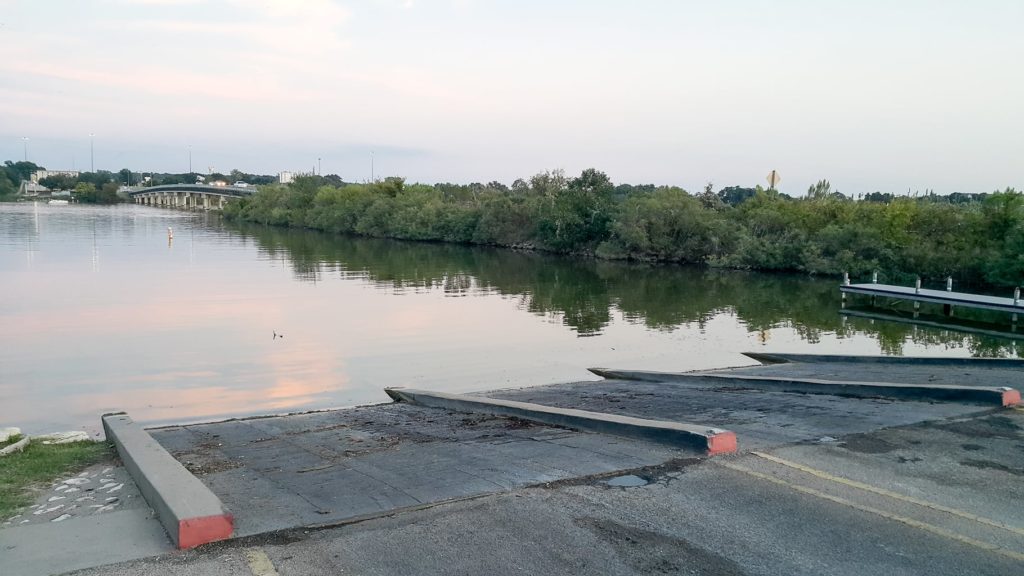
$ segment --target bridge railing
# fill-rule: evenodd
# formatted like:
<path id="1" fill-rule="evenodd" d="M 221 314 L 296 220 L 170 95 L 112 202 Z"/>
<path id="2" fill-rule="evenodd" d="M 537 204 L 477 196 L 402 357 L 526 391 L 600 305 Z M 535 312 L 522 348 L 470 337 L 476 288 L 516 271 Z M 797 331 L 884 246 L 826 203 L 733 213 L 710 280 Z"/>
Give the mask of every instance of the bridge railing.
<path id="1" fill-rule="evenodd" d="M 209 194 L 240 197 L 254 194 L 256 190 L 253 186 L 245 188 L 230 186 L 222 186 L 191 184 L 176 184 L 174 185 L 163 185 L 134 189 L 128 192 L 132 196 L 143 194 L 170 192 L 195 192 Z"/>

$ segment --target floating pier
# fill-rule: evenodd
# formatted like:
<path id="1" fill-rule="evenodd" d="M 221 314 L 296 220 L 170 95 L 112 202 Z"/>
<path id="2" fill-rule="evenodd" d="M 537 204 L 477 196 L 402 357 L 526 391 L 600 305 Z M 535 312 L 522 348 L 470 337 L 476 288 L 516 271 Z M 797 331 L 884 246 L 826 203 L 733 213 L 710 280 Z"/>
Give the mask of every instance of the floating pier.
<path id="1" fill-rule="evenodd" d="M 952 291 L 952 279 L 947 279 L 946 291 L 922 288 L 920 278 L 918 278 L 914 287 L 881 284 L 877 284 L 877 275 L 873 277 L 873 283 L 851 284 L 848 275 L 844 274 L 843 282 L 840 288 L 844 305 L 848 294 L 858 294 L 870 296 L 873 304 L 878 296 L 901 301 L 913 301 L 915 316 L 922 302 L 943 305 L 943 312 L 947 315 L 952 315 L 954 307 L 972 308 L 998 311 L 1011 314 L 1012 321 L 1016 324 L 1019 313 L 1024 313 L 1024 303 L 1021 299 L 1020 287 L 1015 289 L 1012 297 L 1001 297 Z"/>

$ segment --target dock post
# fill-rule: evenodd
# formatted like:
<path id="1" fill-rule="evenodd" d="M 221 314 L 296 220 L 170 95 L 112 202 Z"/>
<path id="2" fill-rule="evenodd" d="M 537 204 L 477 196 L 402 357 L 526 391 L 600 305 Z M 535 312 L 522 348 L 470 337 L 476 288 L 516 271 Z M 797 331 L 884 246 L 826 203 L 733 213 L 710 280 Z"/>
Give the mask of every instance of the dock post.
<path id="1" fill-rule="evenodd" d="M 950 304 L 943 304 L 943 311 L 946 316 L 953 316 L 953 306 Z M 952 291 L 953 280 L 951 276 L 947 276 L 946 291 L 951 293 Z"/>
<path id="2" fill-rule="evenodd" d="M 914 311 L 913 318 L 918 318 L 920 306 L 920 301 L 915 300 L 913 305 Z M 919 294 L 921 287 L 921 278 L 919 275 L 916 280 L 915 287 L 915 294 Z"/>
<path id="3" fill-rule="evenodd" d="M 1016 306 L 1020 305 L 1019 304 L 1020 298 L 1020 289 L 1021 288 L 1017 287 L 1014 292 L 1013 303 Z"/>
<path id="4" fill-rule="evenodd" d="M 877 284 L 878 280 L 878 272 L 876 269 L 872 274 L 872 282 L 873 284 Z"/>
<path id="5" fill-rule="evenodd" d="M 850 284 L 850 280 L 848 272 L 844 271 L 843 276 L 843 285 L 845 286 L 849 286 Z"/>

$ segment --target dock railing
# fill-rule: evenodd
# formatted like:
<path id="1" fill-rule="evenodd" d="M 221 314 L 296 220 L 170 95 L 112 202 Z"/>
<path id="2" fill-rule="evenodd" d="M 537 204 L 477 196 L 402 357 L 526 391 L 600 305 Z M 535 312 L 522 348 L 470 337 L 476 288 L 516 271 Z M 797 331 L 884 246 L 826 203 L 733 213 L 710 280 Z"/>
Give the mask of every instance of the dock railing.
<path id="1" fill-rule="evenodd" d="M 953 291 L 953 280 L 951 276 L 946 278 L 945 290 L 938 290 L 922 288 L 922 278 L 918 276 L 913 287 L 883 284 L 878 284 L 878 271 L 872 273 L 871 283 L 857 284 L 851 282 L 848 272 L 844 272 L 840 288 L 842 304 L 845 309 L 848 294 L 858 294 L 870 296 L 872 306 L 876 305 L 877 298 L 881 297 L 912 301 L 916 315 L 922 303 L 931 303 L 942 304 L 944 315 L 953 316 L 955 307 L 991 310 L 1010 313 L 1012 325 L 1016 325 L 1019 313 L 1024 313 L 1020 297 L 1020 287 L 1015 287 L 1012 298 Z"/>

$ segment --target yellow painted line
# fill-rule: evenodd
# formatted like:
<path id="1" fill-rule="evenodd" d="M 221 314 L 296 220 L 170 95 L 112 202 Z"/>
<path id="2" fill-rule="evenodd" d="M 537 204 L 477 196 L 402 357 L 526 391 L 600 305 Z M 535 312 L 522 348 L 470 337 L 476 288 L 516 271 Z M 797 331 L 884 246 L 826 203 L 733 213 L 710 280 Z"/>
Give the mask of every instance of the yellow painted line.
<path id="1" fill-rule="evenodd" d="M 1024 554 L 1002 548 L 996 545 L 981 541 L 947 530 L 943 528 L 875 508 L 858 504 L 840 497 L 835 496 L 810 488 L 791 483 L 726 461 L 715 461 L 720 465 L 733 470 L 810 495 L 861 511 L 873 514 L 968 545 L 1005 556 L 1018 561 L 1024 561 Z"/>
<path id="2" fill-rule="evenodd" d="M 967 512 L 922 500 L 852 480 L 832 475 L 826 472 L 768 454 L 759 452 L 751 452 L 756 456 L 799 471 L 827 480 L 884 496 L 953 515 L 980 523 L 989 526 L 1003 529 L 1024 537 L 1024 529 L 1012 526 Z"/>
<path id="3" fill-rule="evenodd" d="M 251 572 L 254 576 L 279 576 L 278 573 L 266 553 L 260 548 L 251 548 L 245 551 L 245 557 Z"/>

